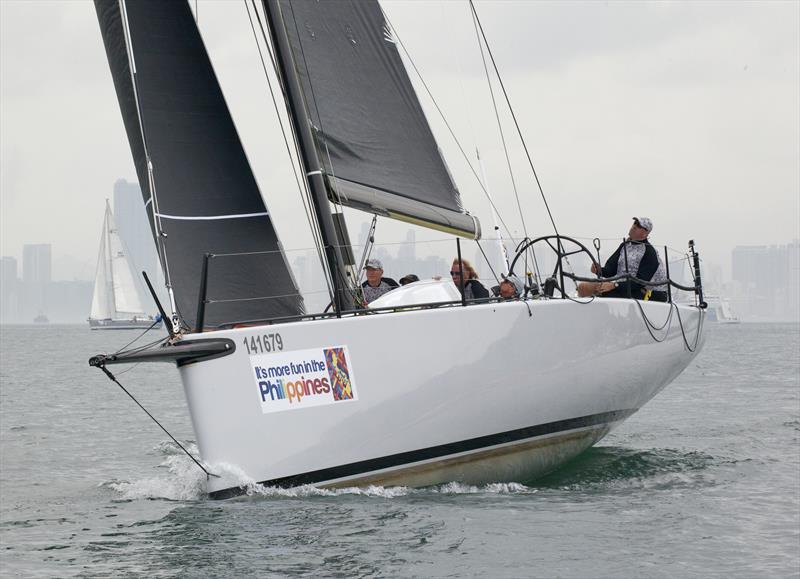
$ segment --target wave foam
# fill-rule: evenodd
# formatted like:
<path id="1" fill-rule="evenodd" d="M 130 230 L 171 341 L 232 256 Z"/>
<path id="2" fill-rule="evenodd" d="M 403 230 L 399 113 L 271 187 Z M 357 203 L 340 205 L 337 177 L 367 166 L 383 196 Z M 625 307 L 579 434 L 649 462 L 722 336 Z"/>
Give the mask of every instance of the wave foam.
<path id="1" fill-rule="evenodd" d="M 163 441 L 153 449 L 165 457 L 158 467 L 168 470 L 165 475 L 140 479 L 132 481 L 109 481 L 100 485 L 111 489 L 120 494 L 123 499 L 127 500 L 150 499 L 160 499 L 180 501 L 200 500 L 206 495 L 206 476 L 189 457 L 171 441 Z M 187 441 L 184 445 L 193 454 L 197 454 L 197 448 L 195 444 Z"/>
<path id="2" fill-rule="evenodd" d="M 491 494 L 533 494 L 539 490 L 520 483 L 493 483 L 479 486 L 456 482 L 422 488 L 399 486 L 386 487 L 373 485 L 361 487 L 324 488 L 308 485 L 289 488 L 267 487 L 258 483 L 237 466 L 225 463 L 217 463 L 209 466 L 208 470 L 222 478 L 225 487 L 240 487 L 246 497 L 277 498 L 333 497 L 348 495 L 391 499 L 413 495 L 422 496 L 426 494 L 447 495 Z M 119 493 L 124 500 L 157 499 L 180 501 L 203 500 L 207 495 L 206 476 L 188 456 L 171 441 L 162 441 L 153 450 L 164 457 L 159 467 L 167 470 L 163 475 L 130 481 L 109 481 L 101 485 Z M 195 456 L 198 451 L 194 441 L 186 441 L 183 445 Z"/>

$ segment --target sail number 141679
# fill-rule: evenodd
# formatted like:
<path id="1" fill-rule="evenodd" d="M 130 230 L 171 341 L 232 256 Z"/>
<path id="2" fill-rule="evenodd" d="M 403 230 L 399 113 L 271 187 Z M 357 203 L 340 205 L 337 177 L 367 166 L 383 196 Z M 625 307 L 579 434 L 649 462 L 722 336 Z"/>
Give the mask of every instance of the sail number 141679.
<path id="1" fill-rule="evenodd" d="M 283 341 L 280 333 L 272 333 L 260 335 L 252 335 L 243 339 L 243 344 L 247 350 L 249 355 L 268 353 L 283 350 Z"/>

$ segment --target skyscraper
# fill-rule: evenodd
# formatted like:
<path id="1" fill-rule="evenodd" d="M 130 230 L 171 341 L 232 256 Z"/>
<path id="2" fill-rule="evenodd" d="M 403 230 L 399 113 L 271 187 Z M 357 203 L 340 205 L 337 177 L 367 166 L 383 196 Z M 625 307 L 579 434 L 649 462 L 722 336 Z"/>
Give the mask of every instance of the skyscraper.
<path id="1" fill-rule="evenodd" d="M 23 283 L 32 283 L 45 284 L 51 281 L 52 260 L 50 244 L 28 244 L 23 246 Z"/>
<path id="2" fill-rule="evenodd" d="M 124 179 L 120 179 L 115 182 L 113 192 L 113 210 L 115 219 L 120 235 L 127 246 L 134 265 L 138 271 L 145 270 L 152 279 L 155 273 L 157 260 L 155 245 L 146 212 L 141 192 L 138 184 L 128 182 Z"/>
<path id="3" fill-rule="evenodd" d="M 22 286 L 20 294 L 20 309 L 22 317 L 27 321 L 31 320 L 35 315 L 47 313 L 47 305 L 45 301 L 45 291 L 47 286 L 51 281 L 52 259 L 51 244 L 28 244 L 23 246 L 23 273 Z"/>
<path id="4" fill-rule="evenodd" d="M 0 260 L 0 322 L 7 323 L 15 320 L 18 309 L 18 294 L 17 261 L 14 257 L 4 256 Z"/>
<path id="5" fill-rule="evenodd" d="M 796 240 L 786 245 L 762 246 L 736 246 L 732 252 L 732 275 L 738 308 L 745 317 L 768 319 L 786 319 L 797 320 L 800 315 L 799 291 L 800 283 L 800 241 Z"/>

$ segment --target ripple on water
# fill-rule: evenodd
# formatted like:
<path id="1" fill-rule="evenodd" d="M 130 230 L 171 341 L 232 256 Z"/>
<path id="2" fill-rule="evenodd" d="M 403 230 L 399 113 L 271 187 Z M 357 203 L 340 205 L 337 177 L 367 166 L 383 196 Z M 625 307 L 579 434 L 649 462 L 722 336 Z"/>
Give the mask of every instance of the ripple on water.
<path id="1" fill-rule="evenodd" d="M 704 477 L 711 467 L 724 461 L 702 452 L 670 449 L 631 449 L 619 447 L 593 447 L 560 469 L 544 477 L 530 483 L 537 488 L 550 489 L 570 488 L 575 489 L 623 488 L 633 486 L 651 487 L 656 486 L 681 486 L 709 483 Z"/>

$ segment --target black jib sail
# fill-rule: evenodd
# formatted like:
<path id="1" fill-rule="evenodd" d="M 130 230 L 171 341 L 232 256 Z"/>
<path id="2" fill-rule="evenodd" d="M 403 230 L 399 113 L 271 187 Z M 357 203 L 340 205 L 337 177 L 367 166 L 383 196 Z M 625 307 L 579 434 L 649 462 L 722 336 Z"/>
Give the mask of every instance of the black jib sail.
<path id="1" fill-rule="evenodd" d="M 448 172 L 403 64 L 393 35 L 376 0 L 280 0 L 280 9 L 307 104 L 309 118 L 316 136 L 333 200 L 355 208 L 470 237 L 480 237 L 478 221 L 464 212 L 458 192 Z"/>
<path id="2" fill-rule="evenodd" d="M 195 328 L 204 254 L 217 255 L 209 263 L 205 327 L 304 313 L 303 302 L 284 257 L 274 228 L 259 191 L 188 4 L 185 0 L 94 0 L 102 35 L 140 184 L 156 238 L 160 244 L 161 261 L 173 289 L 177 310 L 183 322 Z"/>

